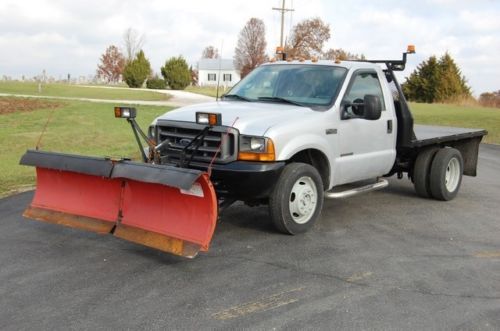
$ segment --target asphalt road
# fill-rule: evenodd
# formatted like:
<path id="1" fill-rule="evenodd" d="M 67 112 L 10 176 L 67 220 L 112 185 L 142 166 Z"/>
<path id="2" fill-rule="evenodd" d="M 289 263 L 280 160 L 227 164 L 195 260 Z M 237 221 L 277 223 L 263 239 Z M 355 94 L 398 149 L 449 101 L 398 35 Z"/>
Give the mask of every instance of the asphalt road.
<path id="1" fill-rule="evenodd" d="M 326 201 L 323 217 L 311 232 L 295 237 L 278 234 L 270 226 L 265 209 L 236 205 L 227 210 L 218 226 L 210 252 L 190 261 L 119 240 L 111 236 L 103 236 L 23 219 L 21 213 L 32 197 L 30 192 L 0 200 L 0 330 L 109 329 L 204 329 L 208 328 L 291 329 L 500 330 L 500 147 L 484 145 L 480 149 L 479 174 L 477 178 L 465 177 L 458 197 L 449 203 L 417 198 L 409 180 L 390 179 L 390 188 L 342 201 Z"/>

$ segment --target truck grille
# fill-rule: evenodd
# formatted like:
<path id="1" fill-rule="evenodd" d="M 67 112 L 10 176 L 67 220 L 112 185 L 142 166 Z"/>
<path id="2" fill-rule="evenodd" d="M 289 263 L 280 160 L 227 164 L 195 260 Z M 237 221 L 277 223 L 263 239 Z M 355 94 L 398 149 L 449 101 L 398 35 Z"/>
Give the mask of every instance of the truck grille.
<path id="1" fill-rule="evenodd" d="M 236 160 L 237 152 L 236 144 L 237 138 L 237 130 L 223 126 L 211 128 L 208 132 L 198 150 L 194 152 L 193 162 L 199 162 L 206 163 L 210 162 L 216 153 L 215 163 L 227 163 Z M 158 144 L 168 139 L 170 147 L 163 150 L 161 154 L 162 158 L 162 163 L 170 163 L 177 164 L 180 159 L 182 151 L 187 144 L 188 144 L 203 130 L 204 126 L 193 123 L 177 122 L 165 122 L 167 123 L 157 122 L 157 130 Z M 191 155 L 191 146 L 188 150 L 188 155 Z M 219 145 L 221 146 L 218 154 Z"/>

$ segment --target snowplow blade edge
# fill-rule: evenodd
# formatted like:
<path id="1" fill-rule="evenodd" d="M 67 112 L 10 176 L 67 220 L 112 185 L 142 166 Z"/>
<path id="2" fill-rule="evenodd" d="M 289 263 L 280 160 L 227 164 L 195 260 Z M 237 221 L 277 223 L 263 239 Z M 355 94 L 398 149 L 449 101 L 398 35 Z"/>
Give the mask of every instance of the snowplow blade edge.
<path id="1" fill-rule="evenodd" d="M 214 231 L 217 217 L 217 201 L 214 189 L 207 174 L 202 171 L 139 163 L 128 161 L 113 161 L 108 159 L 30 150 L 21 159 L 20 164 L 35 166 L 37 175 L 37 187 L 33 200 L 23 215 L 29 218 L 86 230 L 99 233 L 111 233 L 120 238 L 167 252 L 187 257 L 194 257 L 199 251 L 207 251 Z"/>

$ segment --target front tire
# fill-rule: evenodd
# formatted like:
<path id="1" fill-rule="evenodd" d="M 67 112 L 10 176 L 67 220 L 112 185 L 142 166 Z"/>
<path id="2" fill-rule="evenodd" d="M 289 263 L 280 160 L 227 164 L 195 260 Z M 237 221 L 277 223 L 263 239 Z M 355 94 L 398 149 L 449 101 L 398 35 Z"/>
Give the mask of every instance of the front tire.
<path id="1" fill-rule="evenodd" d="M 284 168 L 269 199 L 269 209 L 271 220 L 278 231 L 292 235 L 305 232 L 312 227 L 320 215 L 323 203 L 323 185 L 322 180 L 318 172 L 313 166 L 303 163 L 291 163 Z"/>
<path id="2" fill-rule="evenodd" d="M 445 201 L 452 200 L 458 193 L 461 183 L 463 171 L 463 160 L 460 152 L 453 148 L 443 148 L 437 152 L 432 163 L 430 173 L 430 187 L 432 195 L 435 199 Z"/>

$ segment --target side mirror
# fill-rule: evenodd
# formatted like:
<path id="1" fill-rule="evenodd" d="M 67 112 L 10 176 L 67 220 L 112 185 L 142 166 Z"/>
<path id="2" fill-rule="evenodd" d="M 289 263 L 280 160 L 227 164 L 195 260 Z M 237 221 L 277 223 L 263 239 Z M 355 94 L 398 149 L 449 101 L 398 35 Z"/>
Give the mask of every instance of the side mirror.
<path id="1" fill-rule="evenodd" d="M 364 98 L 364 118 L 368 120 L 377 120 L 381 117 L 382 105 L 381 101 L 379 97 L 374 95 L 365 95 Z"/>

